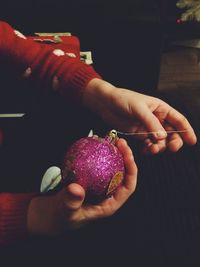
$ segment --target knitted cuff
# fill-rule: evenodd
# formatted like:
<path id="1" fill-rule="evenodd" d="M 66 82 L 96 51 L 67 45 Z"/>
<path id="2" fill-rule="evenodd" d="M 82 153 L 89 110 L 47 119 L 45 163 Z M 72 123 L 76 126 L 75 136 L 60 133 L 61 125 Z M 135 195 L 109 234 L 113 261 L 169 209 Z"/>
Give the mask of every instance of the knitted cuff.
<path id="1" fill-rule="evenodd" d="M 38 194 L 34 193 L 30 193 L 24 194 L 26 193 L 19 194 L 4 193 L 0 194 L 0 245 L 7 245 L 16 241 L 23 240 L 27 238 L 28 237 L 27 224 L 27 212 L 29 204 L 32 198 Z"/>
<path id="2" fill-rule="evenodd" d="M 65 76 L 64 78 L 63 76 L 61 82 L 59 89 L 58 90 L 60 94 L 68 99 L 72 100 L 72 104 L 73 103 L 81 102 L 83 92 L 87 85 L 91 80 L 95 78 L 102 79 L 102 77 L 94 70 L 92 66 L 85 65 L 84 63 L 80 63 L 82 64 L 82 67 L 81 67 L 75 71 L 73 76 L 72 74 L 72 78 L 68 81 L 68 86 L 66 86 Z"/>

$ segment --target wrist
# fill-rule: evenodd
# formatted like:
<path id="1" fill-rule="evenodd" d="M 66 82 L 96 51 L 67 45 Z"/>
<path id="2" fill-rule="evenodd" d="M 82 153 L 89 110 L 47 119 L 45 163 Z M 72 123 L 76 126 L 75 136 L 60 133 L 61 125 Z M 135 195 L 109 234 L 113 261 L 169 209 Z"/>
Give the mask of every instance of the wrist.
<path id="1" fill-rule="evenodd" d="M 107 101 L 113 93 L 113 90 L 117 89 L 116 88 L 116 87 L 109 83 L 103 80 L 96 78 L 94 78 L 88 83 L 83 93 L 82 102 L 84 106 L 89 108 L 94 111 L 98 111 L 99 105 L 103 103 L 102 101 Z"/>

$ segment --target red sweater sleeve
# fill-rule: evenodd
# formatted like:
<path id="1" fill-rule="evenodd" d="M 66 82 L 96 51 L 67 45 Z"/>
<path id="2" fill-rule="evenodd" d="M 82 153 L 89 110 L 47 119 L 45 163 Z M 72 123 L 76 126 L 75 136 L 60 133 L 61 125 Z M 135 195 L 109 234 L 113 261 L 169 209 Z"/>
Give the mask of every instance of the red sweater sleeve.
<path id="1" fill-rule="evenodd" d="M 0 193 L 0 246 L 2 245 L 6 245 L 14 242 L 17 241 L 25 239 L 28 235 L 27 226 L 27 212 L 29 204 L 32 198 L 38 194 L 34 193 L 22 193 L 18 194 L 4 193 Z"/>
<path id="2" fill-rule="evenodd" d="M 13 29 L 10 25 L 5 22 L 0 22 L 0 58 L 4 58 L 4 59 L 11 69 L 15 71 L 19 76 L 23 77 L 24 74 L 28 74 L 36 79 L 38 79 L 45 88 L 53 88 L 61 94 L 71 100 L 73 97 L 77 98 L 90 80 L 94 78 L 101 78 L 95 71 L 92 66 L 87 65 L 76 58 L 71 57 L 59 50 L 45 44 L 38 43 L 26 37 L 19 32 Z"/>
<path id="3" fill-rule="evenodd" d="M 46 88 L 53 88 L 61 94 L 69 99 L 79 99 L 81 92 L 92 78 L 100 78 L 100 77 L 91 66 L 86 65 L 76 58 L 72 58 L 62 53 L 62 50 L 57 50 L 52 47 L 45 44 L 37 43 L 23 35 L 4 22 L 0 22 L 0 64 L 5 62 L 10 71 L 14 72 L 18 77 L 25 77 L 28 75 L 37 80 Z M 5 244 L 17 240 L 23 239 L 27 235 L 26 224 L 26 218 L 28 206 L 35 194 L 20 194 L 0 193 L 0 244 Z"/>

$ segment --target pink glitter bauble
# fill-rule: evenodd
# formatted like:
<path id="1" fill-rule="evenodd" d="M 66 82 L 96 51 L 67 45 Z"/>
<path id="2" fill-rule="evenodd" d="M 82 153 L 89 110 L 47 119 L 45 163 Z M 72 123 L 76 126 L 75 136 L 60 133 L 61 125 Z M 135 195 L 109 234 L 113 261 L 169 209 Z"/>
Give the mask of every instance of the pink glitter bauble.
<path id="1" fill-rule="evenodd" d="M 67 184 L 74 182 L 79 184 L 85 189 L 86 193 L 86 200 L 89 202 L 97 202 L 111 196 L 116 190 L 120 185 L 124 177 L 125 170 L 124 165 L 123 158 L 121 153 L 116 146 L 112 143 L 110 139 L 106 137 L 102 138 L 96 136 L 90 137 L 82 138 L 74 143 L 65 154 L 62 171 L 62 181 Z"/>

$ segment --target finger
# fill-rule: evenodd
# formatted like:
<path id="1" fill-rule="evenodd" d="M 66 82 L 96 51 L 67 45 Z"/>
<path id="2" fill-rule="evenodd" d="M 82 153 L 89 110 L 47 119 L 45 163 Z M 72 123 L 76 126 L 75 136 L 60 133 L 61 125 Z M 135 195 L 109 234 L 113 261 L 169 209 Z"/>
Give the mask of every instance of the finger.
<path id="1" fill-rule="evenodd" d="M 172 152 L 177 152 L 183 145 L 183 140 L 180 134 L 178 133 L 169 133 L 167 139 L 167 145 L 168 149 Z M 170 125 L 166 124 L 165 123 L 165 127 L 168 132 L 169 130 L 169 132 L 174 130 Z"/>
<path id="2" fill-rule="evenodd" d="M 174 133 L 167 139 L 169 140 L 167 145 L 168 149 L 172 152 L 177 152 L 183 145 L 183 141 L 181 137 L 180 139 L 180 135 L 178 133 Z"/>
<path id="3" fill-rule="evenodd" d="M 165 130 L 158 118 L 151 112 L 149 108 L 145 106 L 143 109 L 143 112 L 139 113 L 138 112 L 138 117 L 144 124 L 147 129 L 152 135 L 152 137 L 156 140 L 158 140 L 166 138 L 167 135 Z"/>
<path id="4" fill-rule="evenodd" d="M 196 143 L 197 142 L 197 138 L 194 131 L 192 127 L 184 115 L 179 112 L 173 108 L 171 108 L 167 114 L 166 119 L 167 122 L 171 125 L 177 130 L 183 131 L 185 132 L 180 133 L 180 134 L 185 142 L 192 145 Z"/>
<path id="5" fill-rule="evenodd" d="M 161 140 L 159 140 L 155 143 L 151 142 L 151 140 L 149 141 L 147 140 L 145 144 L 145 146 L 143 150 L 143 153 L 148 154 L 157 154 L 162 152 L 166 149 L 167 145 L 167 140 L 165 139 Z"/>
<path id="6" fill-rule="evenodd" d="M 65 209 L 66 207 L 68 211 L 69 210 L 74 211 L 78 209 L 82 206 L 85 196 L 85 192 L 83 188 L 79 185 L 74 183 L 72 183 L 65 188 L 64 201 Z"/>
<path id="7" fill-rule="evenodd" d="M 128 145 L 126 140 L 122 138 L 119 138 L 116 143 L 116 145 L 121 153 L 123 157 L 123 160 L 125 156 L 132 157 L 133 157 L 132 151 L 130 147 Z"/>
<path id="8" fill-rule="evenodd" d="M 168 133 L 167 139 L 161 140 L 155 141 L 157 142 L 151 142 L 153 141 L 149 138 L 145 139 L 144 142 L 145 148 L 144 146 L 143 152 L 146 154 L 150 154 L 148 153 L 155 154 L 162 152 L 167 148 L 172 152 L 175 152 L 179 150 L 183 145 L 183 141 L 179 133 Z M 163 125 L 166 131 L 166 132 L 170 132 L 176 130 L 168 124 L 166 123 L 163 124 Z"/>
<path id="9" fill-rule="evenodd" d="M 151 139 L 149 138 L 145 138 L 147 139 L 143 139 L 145 140 L 143 141 L 146 148 L 147 148 L 153 145 L 153 143 Z"/>
<path id="10" fill-rule="evenodd" d="M 117 145 L 121 152 L 123 156 L 125 167 L 125 177 L 122 186 L 118 188 L 118 189 L 113 196 L 113 201 L 114 199 L 113 206 L 114 204 L 116 209 L 117 209 L 122 206 L 122 205 L 130 196 L 135 190 L 137 182 L 137 172 L 138 172 L 136 164 L 134 160 L 133 154 L 132 151 L 124 139 L 119 139 Z"/>
<path id="11" fill-rule="evenodd" d="M 133 192 L 135 190 L 137 177 L 137 168 L 131 148 L 129 147 L 125 139 L 120 138 L 117 143 L 117 146 L 122 154 L 124 160 L 125 168 L 125 179 L 123 185 L 131 192 Z"/>
<path id="12" fill-rule="evenodd" d="M 148 138 L 149 136 L 149 134 L 147 128 L 144 127 L 144 125 L 139 125 L 141 126 L 138 126 L 136 130 L 134 135 L 133 136 L 139 140 L 144 140 Z"/>
<path id="13" fill-rule="evenodd" d="M 144 141 L 144 146 L 142 150 L 143 153 L 145 154 L 149 154 L 150 153 L 149 150 L 150 148 L 153 144 L 152 140 L 150 138 L 146 138 Z"/>

